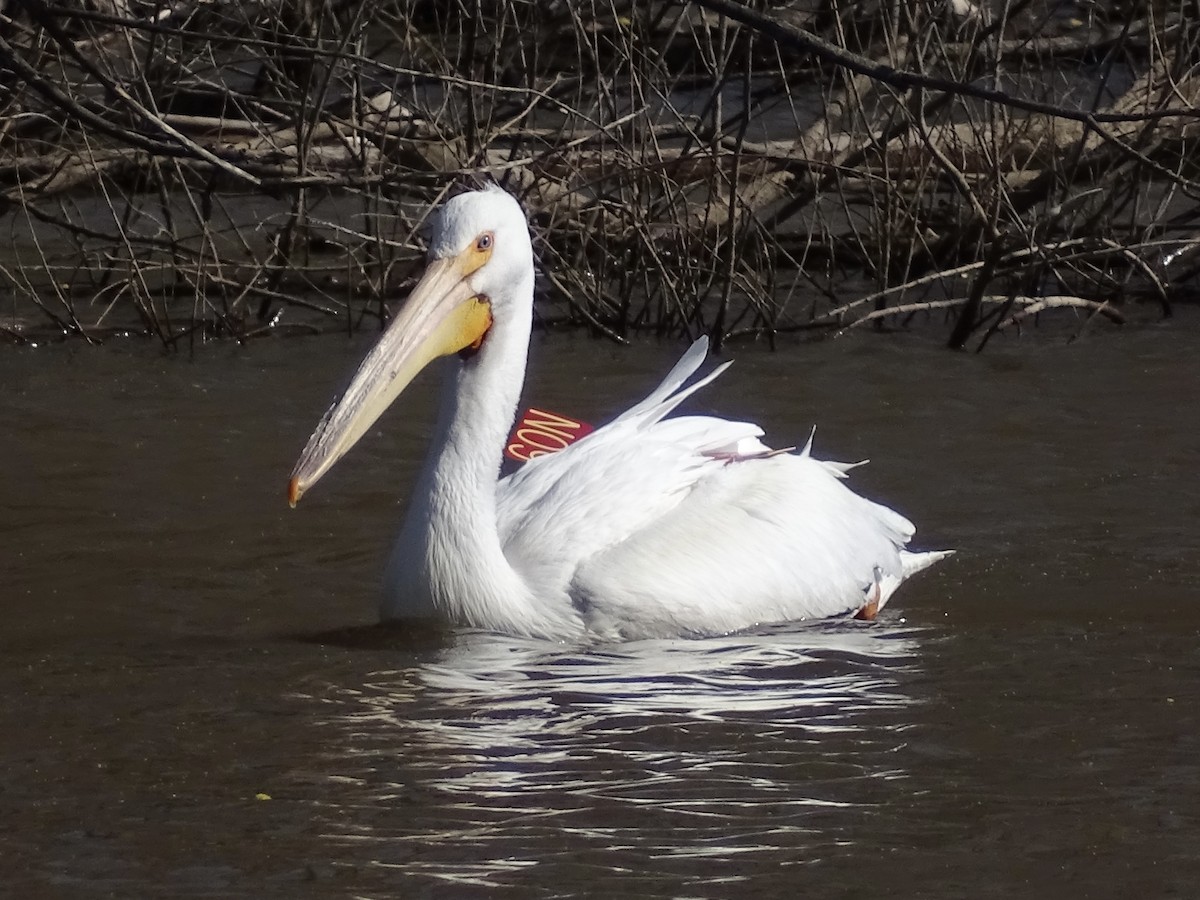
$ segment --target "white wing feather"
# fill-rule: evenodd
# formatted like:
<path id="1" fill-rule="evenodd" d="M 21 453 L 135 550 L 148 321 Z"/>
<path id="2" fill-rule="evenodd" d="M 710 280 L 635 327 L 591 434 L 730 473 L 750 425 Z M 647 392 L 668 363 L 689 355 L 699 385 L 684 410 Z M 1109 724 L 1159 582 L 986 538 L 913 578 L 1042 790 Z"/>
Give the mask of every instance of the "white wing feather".
<path id="1" fill-rule="evenodd" d="M 914 528 L 903 516 L 853 493 L 840 481 L 849 465 L 814 460 L 807 445 L 801 453 L 769 455 L 756 425 L 698 416 L 664 419 L 683 400 L 724 372 L 728 362 L 686 388 L 685 384 L 706 357 L 707 340 L 696 341 L 651 395 L 609 424 L 558 453 L 534 459 L 497 485 L 498 527 L 505 555 L 535 596 L 570 601 L 591 631 L 621 637 L 732 632 L 755 624 L 850 613 L 863 604 L 864 592 L 879 581 L 885 599 L 905 576 L 935 560 L 902 551 Z"/>

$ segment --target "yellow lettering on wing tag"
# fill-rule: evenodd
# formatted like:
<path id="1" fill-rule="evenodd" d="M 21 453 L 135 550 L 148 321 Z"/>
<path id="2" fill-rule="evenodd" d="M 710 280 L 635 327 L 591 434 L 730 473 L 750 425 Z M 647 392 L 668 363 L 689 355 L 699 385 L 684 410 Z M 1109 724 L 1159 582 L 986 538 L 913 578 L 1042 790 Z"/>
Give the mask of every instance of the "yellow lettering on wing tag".
<path id="1" fill-rule="evenodd" d="M 568 417 L 530 407 L 521 415 L 505 449 L 505 453 L 508 457 L 522 462 L 561 450 L 594 430 L 591 425 Z"/>

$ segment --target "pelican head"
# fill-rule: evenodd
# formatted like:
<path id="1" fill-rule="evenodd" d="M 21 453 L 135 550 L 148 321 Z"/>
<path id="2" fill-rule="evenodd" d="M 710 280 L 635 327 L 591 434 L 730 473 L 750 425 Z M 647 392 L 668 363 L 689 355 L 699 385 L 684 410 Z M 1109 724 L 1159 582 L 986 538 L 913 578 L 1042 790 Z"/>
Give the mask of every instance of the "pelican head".
<path id="1" fill-rule="evenodd" d="M 470 354 L 480 349 L 496 319 L 530 312 L 506 308 L 523 301 L 528 305 L 532 292 L 512 289 L 527 281 L 533 266 L 532 248 L 524 212 L 516 200 L 498 187 L 490 186 L 481 191 L 461 194 L 448 201 L 432 216 L 427 268 L 398 314 L 364 360 L 343 394 L 332 404 L 313 433 L 293 471 L 287 496 L 292 507 L 357 441 L 431 360 L 456 353 Z"/>

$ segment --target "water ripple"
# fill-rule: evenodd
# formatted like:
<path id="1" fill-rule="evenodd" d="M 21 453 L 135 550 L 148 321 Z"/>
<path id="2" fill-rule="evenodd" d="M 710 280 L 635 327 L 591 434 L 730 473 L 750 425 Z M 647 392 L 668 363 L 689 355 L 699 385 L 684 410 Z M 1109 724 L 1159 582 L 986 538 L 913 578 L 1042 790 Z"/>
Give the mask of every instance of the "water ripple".
<path id="1" fill-rule="evenodd" d="M 375 843 L 377 865 L 457 885 L 496 886 L 525 882 L 524 870 L 537 869 L 536 884 L 553 884 L 558 895 L 585 891 L 598 871 L 621 875 L 649 894 L 657 883 L 724 884 L 757 867 L 797 864 L 835 846 L 855 841 L 874 807 L 894 799 L 905 776 L 896 751 L 905 744 L 906 710 L 915 702 L 904 686 L 916 668 L 921 635 L 898 626 L 841 625 L 776 630 L 700 641 L 649 641 L 584 649 L 469 632 L 406 668 L 376 672 L 358 686 L 332 686 L 321 707 L 334 742 L 329 757 L 339 787 L 336 806 L 325 810 L 327 837 L 335 842 Z"/>

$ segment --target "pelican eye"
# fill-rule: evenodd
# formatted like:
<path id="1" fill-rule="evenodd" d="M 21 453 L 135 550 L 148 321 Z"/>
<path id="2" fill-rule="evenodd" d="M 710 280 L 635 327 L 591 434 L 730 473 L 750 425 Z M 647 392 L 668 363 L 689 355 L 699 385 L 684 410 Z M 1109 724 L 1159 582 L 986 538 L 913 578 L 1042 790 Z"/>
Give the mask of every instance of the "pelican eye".
<path id="1" fill-rule="evenodd" d="M 492 249 L 494 238 L 493 234 L 490 232 L 485 232 L 478 237 L 476 243 L 476 250 L 479 252 L 486 252 Z"/>

